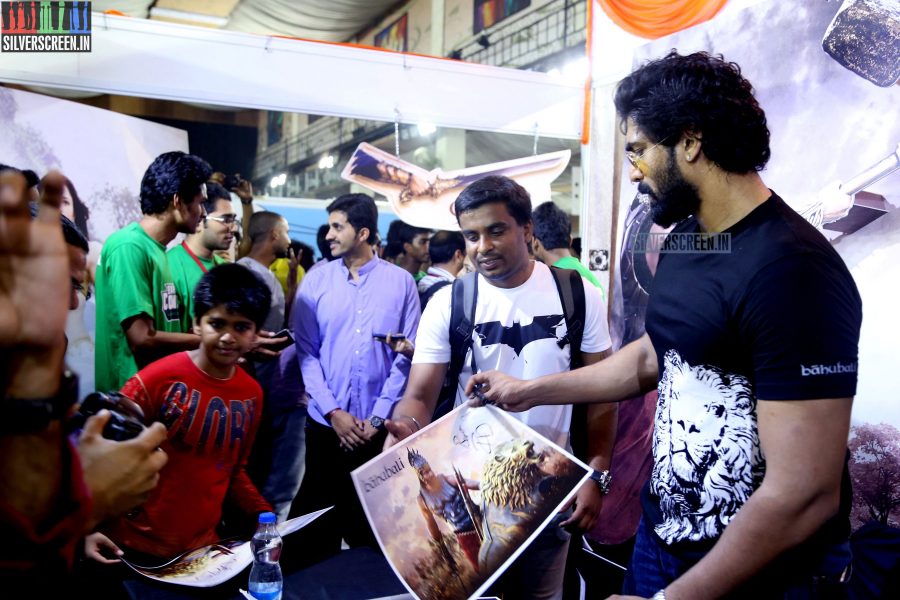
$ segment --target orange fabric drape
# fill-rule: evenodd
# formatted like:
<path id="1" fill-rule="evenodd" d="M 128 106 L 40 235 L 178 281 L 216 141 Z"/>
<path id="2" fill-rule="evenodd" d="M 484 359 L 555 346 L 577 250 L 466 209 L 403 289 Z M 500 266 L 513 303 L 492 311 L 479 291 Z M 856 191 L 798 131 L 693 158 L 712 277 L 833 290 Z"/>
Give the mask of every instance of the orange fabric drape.
<path id="1" fill-rule="evenodd" d="M 726 4 L 727 0 L 595 0 L 614 23 L 630 33 L 644 38 L 655 39 L 671 34 L 708 20 L 717 14 L 722 7 Z"/>
<path id="2" fill-rule="evenodd" d="M 588 73 L 584 84 L 582 118 L 582 126 L 581 145 L 587 145 L 590 140 L 591 114 L 592 94 L 593 54 L 593 0 L 588 0 L 587 11 L 587 24 L 585 50 L 588 66 Z"/>

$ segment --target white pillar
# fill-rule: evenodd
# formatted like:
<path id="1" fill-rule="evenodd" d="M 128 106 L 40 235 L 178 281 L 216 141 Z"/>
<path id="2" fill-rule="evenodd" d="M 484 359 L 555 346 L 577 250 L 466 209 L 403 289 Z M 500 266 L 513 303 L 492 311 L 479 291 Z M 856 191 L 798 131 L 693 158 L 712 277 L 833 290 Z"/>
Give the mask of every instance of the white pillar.
<path id="1" fill-rule="evenodd" d="M 445 0 L 432 0 L 431 23 L 431 56 L 444 57 L 444 34 L 445 12 Z"/>

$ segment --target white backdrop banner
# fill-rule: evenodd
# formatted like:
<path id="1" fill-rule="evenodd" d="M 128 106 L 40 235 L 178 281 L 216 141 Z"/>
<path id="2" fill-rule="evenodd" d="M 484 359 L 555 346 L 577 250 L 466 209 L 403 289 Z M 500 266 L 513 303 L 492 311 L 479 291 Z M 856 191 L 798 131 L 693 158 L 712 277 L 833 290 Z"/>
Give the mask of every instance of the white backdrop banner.
<path id="1" fill-rule="evenodd" d="M 70 179 L 63 212 L 77 223 L 90 240 L 89 268 L 92 273 L 103 239 L 121 227 L 140 218 L 139 190 L 142 176 L 153 159 L 164 151 L 188 151 L 188 139 L 185 131 L 105 110 L 47 96 L 0 87 L 0 163 L 34 171 L 41 177 L 50 169 L 60 169 Z M 68 345 L 67 363 L 80 377 L 81 395 L 94 390 L 94 301 L 83 302 L 79 308 L 71 313 L 67 327 Z"/>

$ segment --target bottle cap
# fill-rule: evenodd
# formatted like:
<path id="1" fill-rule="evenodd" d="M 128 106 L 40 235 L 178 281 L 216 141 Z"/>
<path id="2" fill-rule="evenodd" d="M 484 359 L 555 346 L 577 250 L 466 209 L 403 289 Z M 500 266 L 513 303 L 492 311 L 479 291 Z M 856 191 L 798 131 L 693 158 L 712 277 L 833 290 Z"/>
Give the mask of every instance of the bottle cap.
<path id="1" fill-rule="evenodd" d="M 276 523 L 276 515 L 272 512 L 264 512 L 259 514 L 259 523 L 263 524 Z"/>

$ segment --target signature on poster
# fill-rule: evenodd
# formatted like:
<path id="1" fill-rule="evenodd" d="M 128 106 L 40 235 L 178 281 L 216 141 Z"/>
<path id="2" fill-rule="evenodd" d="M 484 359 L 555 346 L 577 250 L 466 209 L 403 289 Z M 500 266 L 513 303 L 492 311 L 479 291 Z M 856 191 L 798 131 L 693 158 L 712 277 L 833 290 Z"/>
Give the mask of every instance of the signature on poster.
<path id="1" fill-rule="evenodd" d="M 480 423 L 470 430 L 464 428 L 465 422 L 459 422 L 456 430 L 453 434 L 451 439 L 454 445 L 472 449 L 489 455 L 493 449 L 491 443 L 494 433 L 489 423 Z"/>

